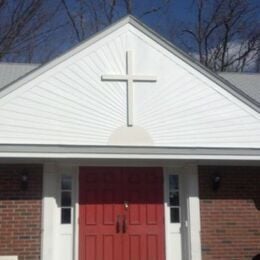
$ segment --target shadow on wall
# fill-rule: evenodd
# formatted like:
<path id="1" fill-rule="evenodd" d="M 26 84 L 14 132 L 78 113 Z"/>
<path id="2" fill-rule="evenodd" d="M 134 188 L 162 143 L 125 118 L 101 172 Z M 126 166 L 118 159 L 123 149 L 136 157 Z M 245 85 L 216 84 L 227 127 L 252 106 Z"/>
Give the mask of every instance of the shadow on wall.
<path id="1" fill-rule="evenodd" d="M 84 205 L 89 204 L 110 204 L 112 203 L 121 204 L 125 201 L 135 204 L 163 204 L 163 175 L 162 168 L 156 167 L 148 168 L 150 167 L 80 167 L 80 186 L 79 203 Z M 147 189 L 148 192 L 142 193 L 143 189 Z M 93 194 L 93 190 L 95 190 L 97 195 Z M 114 188 L 118 187 L 118 189 Z"/>
<path id="2" fill-rule="evenodd" d="M 201 175 L 200 182 L 200 186 L 204 188 L 200 195 L 200 199 L 217 200 L 238 200 L 253 201 L 257 210 L 260 210 L 260 195 L 259 191 L 260 183 L 260 167 L 232 166 L 200 166 L 199 171 Z M 219 186 L 217 190 L 214 190 L 212 180 L 214 176 L 220 176 L 220 181 Z"/>
<path id="3" fill-rule="evenodd" d="M 260 216 L 260 194 L 259 190 L 260 184 L 260 167 L 232 166 L 199 166 L 199 188 L 201 212 L 201 227 L 202 249 L 203 258 L 208 259 L 213 259 L 215 255 L 219 259 L 245 259 L 260 260 L 259 249 L 260 251 L 260 228 L 259 224 Z M 214 189 L 214 179 L 219 182 L 217 189 Z M 215 178 L 217 176 L 220 178 Z"/>
<path id="4" fill-rule="evenodd" d="M 0 201 L 9 200 L 40 200 L 42 197 L 42 165 L 32 164 L 0 164 Z M 26 177 L 26 180 L 23 178 Z"/>

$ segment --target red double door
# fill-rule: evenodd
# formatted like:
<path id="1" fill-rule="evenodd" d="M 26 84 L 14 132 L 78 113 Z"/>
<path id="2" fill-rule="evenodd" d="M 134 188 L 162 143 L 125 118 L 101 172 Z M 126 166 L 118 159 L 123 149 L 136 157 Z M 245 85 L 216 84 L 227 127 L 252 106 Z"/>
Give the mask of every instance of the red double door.
<path id="1" fill-rule="evenodd" d="M 80 213 L 79 220 L 79 250 L 80 260 L 165 260 L 164 235 L 164 218 L 163 195 L 163 176 L 161 168 L 143 168 L 81 167 L 79 179 L 80 186 L 79 199 L 79 209 Z"/>

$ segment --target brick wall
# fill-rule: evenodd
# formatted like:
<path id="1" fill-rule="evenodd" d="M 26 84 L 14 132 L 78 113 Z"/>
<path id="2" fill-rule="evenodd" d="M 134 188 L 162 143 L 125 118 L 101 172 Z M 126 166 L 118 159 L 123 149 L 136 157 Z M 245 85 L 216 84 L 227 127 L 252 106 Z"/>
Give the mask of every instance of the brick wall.
<path id="1" fill-rule="evenodd" d="M 42 187 L 42 168 L 38 165 L 0 165 L 0 255 L 18 255 L 20 260 L 40 260 L 41 229 L 41 209 Z M 21 172 L 25 170 L 28 172 L 28 191 L 21 191 Z"/>
<path id="2" fill-rule="evenodd" d="M 242 260 L 251 259 L 260 253 L 260 167 L 221 167 L 203 166 L 199 168 L 199 183 L 200 195 L 201 217 L 201 227 L 202 249 L 203 260 L 222 259 Z M 221 178 L 221 183 L 218 191 L 212 191 L 211 178 L 216 173 L 220 174 Z"/>

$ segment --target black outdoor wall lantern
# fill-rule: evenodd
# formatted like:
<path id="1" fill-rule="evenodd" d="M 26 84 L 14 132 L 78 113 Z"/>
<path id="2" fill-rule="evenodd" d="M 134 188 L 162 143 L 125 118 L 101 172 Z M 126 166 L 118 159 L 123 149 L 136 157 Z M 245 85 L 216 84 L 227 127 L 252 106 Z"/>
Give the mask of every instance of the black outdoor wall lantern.
<path id="1" fill-rule="evenodd" d="M 217 173 L 215 173 L 212 177 L 212 187 L 213 191 L 216 191 L 214 192 L 218 191 L 218 190 L 220 186 L 221 180 L 221 176 Z"/>
<path id="2" fill-rule="evenodd" d="M 28 181 L 29 177 L 28 176 L 28 172 L 25 170 L 23 170 L 21 174 L 21 190 L 24 191 L 28 190 Z"/>

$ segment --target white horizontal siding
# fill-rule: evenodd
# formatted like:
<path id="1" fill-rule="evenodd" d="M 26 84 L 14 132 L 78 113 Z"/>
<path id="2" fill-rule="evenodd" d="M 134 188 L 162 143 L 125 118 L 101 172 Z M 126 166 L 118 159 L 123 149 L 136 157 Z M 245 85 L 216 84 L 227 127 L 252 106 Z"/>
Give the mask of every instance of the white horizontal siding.
<path id="1" fill-rule="evenodd" d="M 125 83 L 119 82 L 101 82 L 101 74 L 124 74 L 126 70 L 125 66 L 125 55 L 127 50 L 133 50 L 134 58 L 134 73 L 141 74 L 155 75 L 159 81 L 155 83 L 134 83 L 134 125 L 140 127 L 150 135 L 155 146 L 238 147 L 260 147 L 260 116 L 250 108 L 173 55 L 133 27 L 128 24 L 120 29 L 46 72 L 2 99 L 0 103 L 0 143 L 70 144 L 93 145 L 106 145 L 113 134 L 119 127 L 126 126 L 126 92 Z"/>

